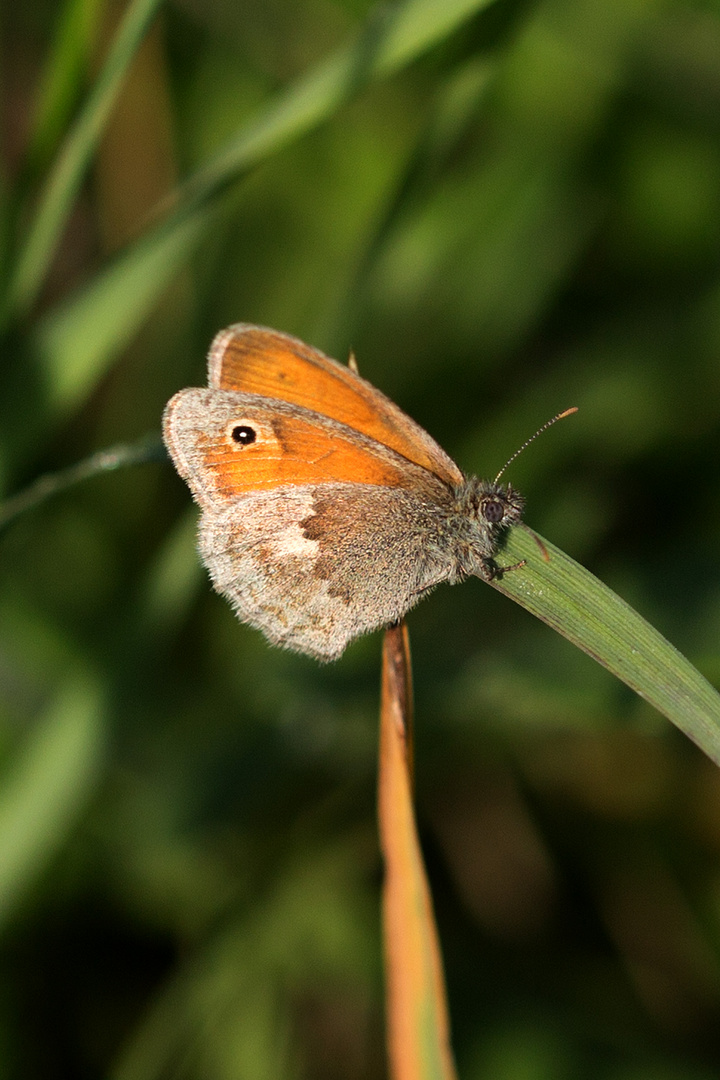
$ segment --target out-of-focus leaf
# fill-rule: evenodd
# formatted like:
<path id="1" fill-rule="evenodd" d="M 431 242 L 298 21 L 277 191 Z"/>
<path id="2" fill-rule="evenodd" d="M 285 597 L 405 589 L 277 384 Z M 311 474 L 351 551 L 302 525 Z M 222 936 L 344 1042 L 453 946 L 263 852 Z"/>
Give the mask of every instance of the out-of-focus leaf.
<path id="1" fill-rule="evenodd" d="M 150 310 L 158 294 L 192 250 L 207 228 L 209 211 L 200 211 L 174 222 L 173 227 L 159 230 L 135 244 L 80 294 L 54 311 L 49 318 L 41 322 L 36 337 L 49 403 L 53 411 L 62 413 L 70 410 L 85 398 L 110 363 L 128 343 L 136 329 Z"/>
<path id="2" fill-rule="evenodd" d="M 72 0 L 63 7 L 53 48 L 47 62 L 42 85 L 28 154 L 31 164 L 36 166 L 39 160 L 43 160 L 60 137 L 74 107 L 82 81 L 86 74 L 95 36 L 98 17 L 102 8 L 101 0 Z"/>
<path id="3" fill-rule="evenodd" d="M 203 200 L 213 195 L 259 161 L 325 120 L 347 100 L 376 78 L 384 77 L 406 65 L 444 38 L 475 13 L 490 4 L 493 0 L 452 0 L 439 4 L 434 0 L 411 0 L 374 9 L 357 40 L 343 47 L 296 82 L 271 103 L 201 170 L 187 182 L 181 192 L 183 200 Z"/>
<path id="4" fill-rule="evenodd" d="M 0 791 L 0 926 L 7 920 L 29 886 L 65 840 L 70 829 L 94 788 L 104 751 L 104 733 L 100 692 L 94 680 L 84 675 L 69 675 L 23 749 L 4 776 Z"/>
<path id="5" fill-rule="evenodd" d="M 11 279 L 7 296 L 3 304 L 5 319 L 28 309 L 33 303 L 40 289 L 71 207 L 117 97 L 127 70 L 159 5 L 160 0 L 133 0 L 118 30 L 106 62 L 81 114 L 66 140 L 47 181 L 28 236 Z"/>
<path id="6" fill-rule="evenodd" d="M 249 169 L 323 121 L 375 78 L 390 74 L 440 40 L 491 0 L 452 0 L 439 5 L 430 0 L 413 0 L 372 14 L 363 33 L 269 103 L 214 159 L 185 183 L 167 217 L 116 260 L 105 273 L 97 276 L 89 287 L 51 313 L 41 322 L 36 339 L 52 402 L 58 409 L 69 409 L 82 400 L 133 335 L 169 280 L 181 267 L 212 222 L 218 196 Z M 27 255 L 28 270 L 18 271 L 22 279 L 15 292 L 24 297 L 30 292 L 28 282 L 37 280 L 38 257 Z M 36 226 L 38 249 L 41 241 L 40 226 Z"/>
<path id="7" fill-rule="evenodd" d="M 265 891 L 262 905 L 246 909 L 242 904 L 195 949 L 188 952 L 139 1023 L 109 1074 L 113 1080 L 152 1080 L 172 1073 L 178 1060 L 192 1061 L 191 1076 L 224 1078 L 238 1076 L 269 1080 L 305 1075 L 300 1063 L 303 1031 L 292 1011 L 304 994 L 331 985 L 340 999 L 350 973 L 364 978 L 376 959 L 373 948 L 368 949 L 364 890 L 347 844 L 343 850 L 330 848 L 315 854 L 301 848 L 302 856 L 278 867 L 275 880 Z M 310 959 L 311 975 L 305 964 Z"/>

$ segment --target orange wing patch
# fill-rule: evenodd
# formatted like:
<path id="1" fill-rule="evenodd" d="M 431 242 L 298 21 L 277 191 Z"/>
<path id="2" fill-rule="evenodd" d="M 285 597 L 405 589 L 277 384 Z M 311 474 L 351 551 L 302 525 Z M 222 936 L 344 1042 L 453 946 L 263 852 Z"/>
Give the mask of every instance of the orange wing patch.
<path id="1" fill-rule="evenodd" d="M 258 417 L 242 416 L 232 421 L 222 441 L 200 435 L 199 443 L 206 467 L 219 494 L 230 499 L 249 492 L 288 485 L 309 485 L 333 482 L 345 482 L 394 487 L 405 487 L 402 467 L 382 460 L 362 445 L 326 432 L 303 419 L 283 416 L 260 422 Z M 251 446 L 233 443 L 232 430 L 240 425 L 251 427 L 257 434 Z"/>
<path id="2" fill-rule="evenodd" d="M 351 370 L 289 335 L 260 327 L 238 324 L 219 333 L 214 340 L 209 355 L 209 383 L 212 388 L 256 394 L 303 407 L 340 422 L 392 449 L 407 459 L 431 471 L 447 483 L 456 484 L 463 480 L 462 474 L 456 465 L 423 429 L 408 417 L 391 401 Z"/>
<path id="3" fill-rule="evenodd" d="M 284 486 L 319 485 L 336 482 L 410 489 L 432 499 L 439 481 L 425 470 L 399 458 L 382 445 L 369 441 L 330 420 L 322 421 L 282 403 L 263 402 L 223 392 L 191 389 L 179 392 L 167 405 L 164 421 L 165 440 L 179 473 L 186 479 L 200 504 L 232 501 L 247 493 Z"/>

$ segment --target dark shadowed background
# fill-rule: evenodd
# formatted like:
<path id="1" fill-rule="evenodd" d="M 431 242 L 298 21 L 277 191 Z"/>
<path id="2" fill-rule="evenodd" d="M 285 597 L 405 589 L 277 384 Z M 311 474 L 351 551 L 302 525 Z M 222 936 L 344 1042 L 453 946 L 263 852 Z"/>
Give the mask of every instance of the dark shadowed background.
<path id="1" fill-rule="evenodd" d="M 325 121 L 277 146 L 228 189 L 156 296 L 128 272 L 119 295 L 99 286 L 149 230 L 152 210 L 285 89 L 347 44 L 372 15 L 364 0 L 174 0 L 152 24 L 78 196 L 39 297 L 5 322 L 0 370 L 0 482 L 6 496 L 107 446 L 157 432 L 164 403 L 180 386 L 204 384 L 204 354 L 216 330 L 240 320 L 288 330 L 342 360 L 354 349 L 361 372 L 428 429 L 466 471 L 489 477 L 549 415 L 576 404 L 581 412 L 544 435 L 513 464 L 508 477 L 527 497 L 526 521 L 594 572 L 640 611 L 717 684 L 720 659 L 720 9 L 708 0 L 500 0 L 479 10 L 406 66 L 338 100 Z M 31 1080 L 235 1080 L 373 1080 L 385 1076 L 375 788 L 380 635 L 360 640 L 332 667 L 271 649 L 212 592 L 194 553 L 195 514 L 187 489 L 167 463 L 146 463 L 84 481 L 19 517 L 0 534 L 0 1078 Z M 707 1080 L 720 1071 L 720 775 L 669 723 L 591 661 L 479 580 L 440 589 L 409 616 L 416 685 L 418 810 L 445 956 L 456 1055 L 462 1080 Z M 9 282 L 45 178 L 99 68 L 123 8 L 97 0 L 37 1 L 0 11 L 0 274 Z M 121 306 L 134 325 L 120 341 L 113 328 Z"/>

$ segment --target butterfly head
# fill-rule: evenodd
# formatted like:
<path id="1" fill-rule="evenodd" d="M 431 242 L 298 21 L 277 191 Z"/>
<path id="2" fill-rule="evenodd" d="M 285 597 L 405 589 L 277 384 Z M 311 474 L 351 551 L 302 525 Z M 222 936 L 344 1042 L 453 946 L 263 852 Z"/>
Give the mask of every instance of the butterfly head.
<path id="1" fill-rule="evenodd" d="M 479 481 L 475 493 L 476 514 L 479 521 L 489 527 L 493 531 L 506 528 L 520 523 L 524 506 L 524 498 L 510 485 L 505 486 L 493 481 Z"/>
<path id="2" fill-rule="evenodd" d="M 493 544 L 507 528 L 522 523 L 522 515 L 524 507 L 524 498 L 510 484 L 501 486 L 498 482 L 469 477 L 457 491 L 459 515 L 471 524 L 473 535 L 479 533 L 486 543 Z"/>
<path id="3" fill-rule="evenodd" d="M 498 578 L 506 568 L 497 566 L 494 561 L 500 547 L 503 534 L 508 527 L 522 524 L 524 498 L 510 485 L 501 485 L 497 482 L 468 477 L 462 486 L 456 490 L 458 513 L 454 520 L 456 570 L 452 577 L 456 581 L 471 575 L 477 575 L 489 582 Z"/>

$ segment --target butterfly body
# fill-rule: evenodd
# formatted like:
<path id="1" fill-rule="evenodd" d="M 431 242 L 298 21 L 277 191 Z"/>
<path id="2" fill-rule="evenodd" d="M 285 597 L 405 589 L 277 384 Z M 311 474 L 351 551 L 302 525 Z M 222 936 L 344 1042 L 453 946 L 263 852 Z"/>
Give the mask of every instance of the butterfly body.
<path id="1" fill-rule="evenodd" d="M 164 439 L 178 472 L 186 480 L 201 509 L 199 551 L 217 590 L 229 599 L 241 620 L 261 630 L 271 642 L 326 660 L 335 659 L 356 636 L 399 620 L 433 586 L 475 575 L 490 581 L 499 572 L 493 561 L 503 529 L 521 520 L 523 499 L 511 488 L 465 476 L 429 435 L 371 385 L 350 370 L 287 335 L 241 323 L 217 335 L 209 355 L 210 388 L 181 390 L 168 404 L 164 418 Z"/>

